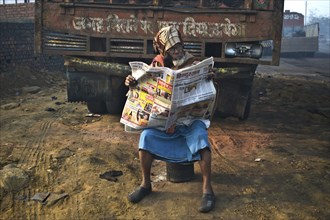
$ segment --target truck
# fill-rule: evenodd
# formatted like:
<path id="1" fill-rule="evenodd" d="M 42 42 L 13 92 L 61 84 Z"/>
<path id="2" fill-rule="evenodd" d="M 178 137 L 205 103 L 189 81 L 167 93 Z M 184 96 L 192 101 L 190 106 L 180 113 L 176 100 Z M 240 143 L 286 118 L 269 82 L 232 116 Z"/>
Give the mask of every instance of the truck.
<path id="1" fill-rule="evenodd" d="M 312 57 L 319 49 L 319 24 L 317 23 L 305 25 L 304 20 L 304 15 L 300 13 L 294 12 L 289 11 L 291 10 L 285 10 L 283 20 L 283 32 L 282 41 L 281 52 L 283 56 L 307 56 Z"/>
<path id="2" fill-rule="evenodd" d="M 68 102 L 86 102 L 89 111 L 93 113 L 110 114 L 120 114 L 125 103 L 127 90 L 124 84 L 125 77 L 130 74 L 129 61 L 137 61 L 150 62 L 155 55 L 152 44 L 154 36 L 162 27 L 173 25 L 178 28 L 182 35 L 185 50 L 192 54 L 201 60 L 208 57 L 214 57 L 215 76 L 214 80 L 217 87 L 217 94 L 215 114 L 223 117 L 232 116 L 244 120 L 248 118 L 251 104 L 253 79 L 258 65 L 279 65 L 281 44 L 284 0 L 153 0 L 35 0 L 35 52 L 51 55 L 62 55 L 65 59 L 66 74 L 68 79 L 67 88 Z M 263 56 L 263 42 L 271 42 L 273 46 L 271 56 Z"/>

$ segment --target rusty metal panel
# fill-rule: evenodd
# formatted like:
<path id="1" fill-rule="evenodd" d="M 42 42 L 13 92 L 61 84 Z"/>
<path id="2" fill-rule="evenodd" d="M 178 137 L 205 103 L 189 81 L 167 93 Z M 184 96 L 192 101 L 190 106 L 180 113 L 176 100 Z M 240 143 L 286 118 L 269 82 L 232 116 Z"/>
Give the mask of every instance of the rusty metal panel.
<path id="1" fill-rule="evenodd" d="M 183 38 L 193 40 L 234 41 L 240 39 L 248 40 L 251 39 L 266 39 L 271 37 L 272 26 L 268 25 L 273 19 L 273 13 L 249 11 L 221 12 L 214 10 L 203 10 L 192 9 L 185 11 L 175 9 L 165 12 L 165 17 L 159 17 L 160 11 L 154 10 L 154 17 L 148 17 L 149 9 L 143 9 L 135 10 L 129 8 L 125 10 L 111 9 L 103 10 L 105 9 L 94 8 L 91 12 L 88 8 L 82 7 L 76 7 L 74 15 L 66 14 L 61 14 L 50 8 L 49 10 L 45 9 L 46 16 L 43 17 L 44 29 L 54 30 L 82 35 L 88 35 L 98 37 L 105 37 L 138 38 L 153 37 L 156 32 L 162 27 L 170 25 L 174 25 L 178 27 L 183 34 Z M 247 22 L 240 22 L 240 15 L 244 15 L 248 17 Z"/>
<path id="2" fill-rule="evenodd" d="M 153 37 L 162 26 L 175 25 L 181 31 L 187 50 L 200 58 L 212 55 L 216 62 L 229 62 L 258 64 L 258 63 L 278 65 L 279 61 L 282 28 L 283 8 L 284 1 L 263 1 L 253 0 L 233 1 L 164 1 L 168 5 L 162 5 L 160 0 L 148 5 L 147 1 L 117 1 L 111 0 L 100 3 L 96 2 L 67 0 L 63 2 L 59 0 L 48 1 L 44 0 L 37 0 L 36 3 L 40 1 L 40 13 L 36 10 L 41 21 L 37 30 L 36 34 L 43 35 L 36 40 L 37 51 L 52 54 L 57 54 L 91 56 L 102 56 L 116 58 L 153 58 L 152 41 Z M 223 45 L 227 42 L 256 42 L 273 40 L 274 44 L 272 61 L 261 61 L 249 58 L 240 58 L 230 59 L 224 56 Z M 213 52 L 208 54 L 208 48 L 212 48 Z M 184 4 L 179 7 L 174 4 Z M 267 6 L 261 3 L 267 2 Z"/>

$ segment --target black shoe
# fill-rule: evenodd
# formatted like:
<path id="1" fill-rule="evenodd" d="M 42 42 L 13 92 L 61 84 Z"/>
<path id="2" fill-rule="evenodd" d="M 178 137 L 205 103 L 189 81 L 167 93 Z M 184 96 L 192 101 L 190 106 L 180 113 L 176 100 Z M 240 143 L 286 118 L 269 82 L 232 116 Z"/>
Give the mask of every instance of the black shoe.
<path id="1" fill-rule="evenodd" d="M 137 203 L 139 202 L 146 196 L 152 192 L 152 189 L 150 185 L 150 188 L 145 188 L 141 186 L 139 187 L 134 191 L 128 195 L 128 200 L 133 203 Z"/>
<path id="2" fill-rule="evenodd" d="M 199 207 L 199 211 L 203 213 L 206 213 L 210 211 L 214 208 L 215 204 L 215 198 L 214 194 L 208 194 L 204 193 L 202 197 L 201 206 Z"/>

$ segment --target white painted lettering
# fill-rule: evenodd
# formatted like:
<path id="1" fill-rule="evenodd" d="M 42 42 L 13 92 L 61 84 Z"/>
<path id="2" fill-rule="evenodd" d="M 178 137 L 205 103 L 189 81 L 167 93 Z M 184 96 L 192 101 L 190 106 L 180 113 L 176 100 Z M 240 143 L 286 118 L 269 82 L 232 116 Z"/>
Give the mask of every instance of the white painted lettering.
<path id="1" fill-rule="evenodd" d="M 138 33 L 138 30 L 142 30 L 146 34 L 154 34 L 155 24 L 159 30 L 160 28 L 167 26 L 172 25 L 179 29 L 182 27 L 183 35 L 197 37 L 221 37 L 225 35 L 229 37 L 238 36 L 245 36 L 245 23 L 231 23 L 230 18 L 225 18 L 223 23 L 207 22 L 197 22 L 191 17 L 187 17 L 184 21 L 180 22 L 176 21 L 157 21 L 157 23 L 152 23 L 151 21 L 143 20 L 139 20 L 132 14 L 129 19 L 123 18 L 119 18 L 119 16 L 115 14 L 111 14 L 105 19 L 101 18 L 79 17 L 74 17 L 72 23 L 74 29 L 79 30 L 91 31 L 99 33 L 109 33 L 113 32 L 126 34 L 131 33 Z"/>

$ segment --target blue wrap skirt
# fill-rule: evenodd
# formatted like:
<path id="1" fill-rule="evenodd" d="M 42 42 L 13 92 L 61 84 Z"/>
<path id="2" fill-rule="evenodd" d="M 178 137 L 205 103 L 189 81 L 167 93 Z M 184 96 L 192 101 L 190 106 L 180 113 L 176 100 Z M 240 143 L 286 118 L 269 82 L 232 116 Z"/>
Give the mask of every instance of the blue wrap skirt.
<path id="1" fill-rule="evenodd" d="M 145 150 L 153 154 L 156 159 L 162 160 L 168 162 L 178 163 L 182 163 L 196 161 L 201 159 L 200 155 L 198 151 L 205 148 L 211 148 L 208 140 L 208 135 L 206 126 L 203 122 L 199 120 L 195 120 L 190 126 L 182 125 L 176 126 L 175 132 L 171 134 L 168 134 L 164 131 L 159 130 L 151 128 L 148 128 L 143 131 L 140 136 L 139 146 L 139 150 Z"/>

